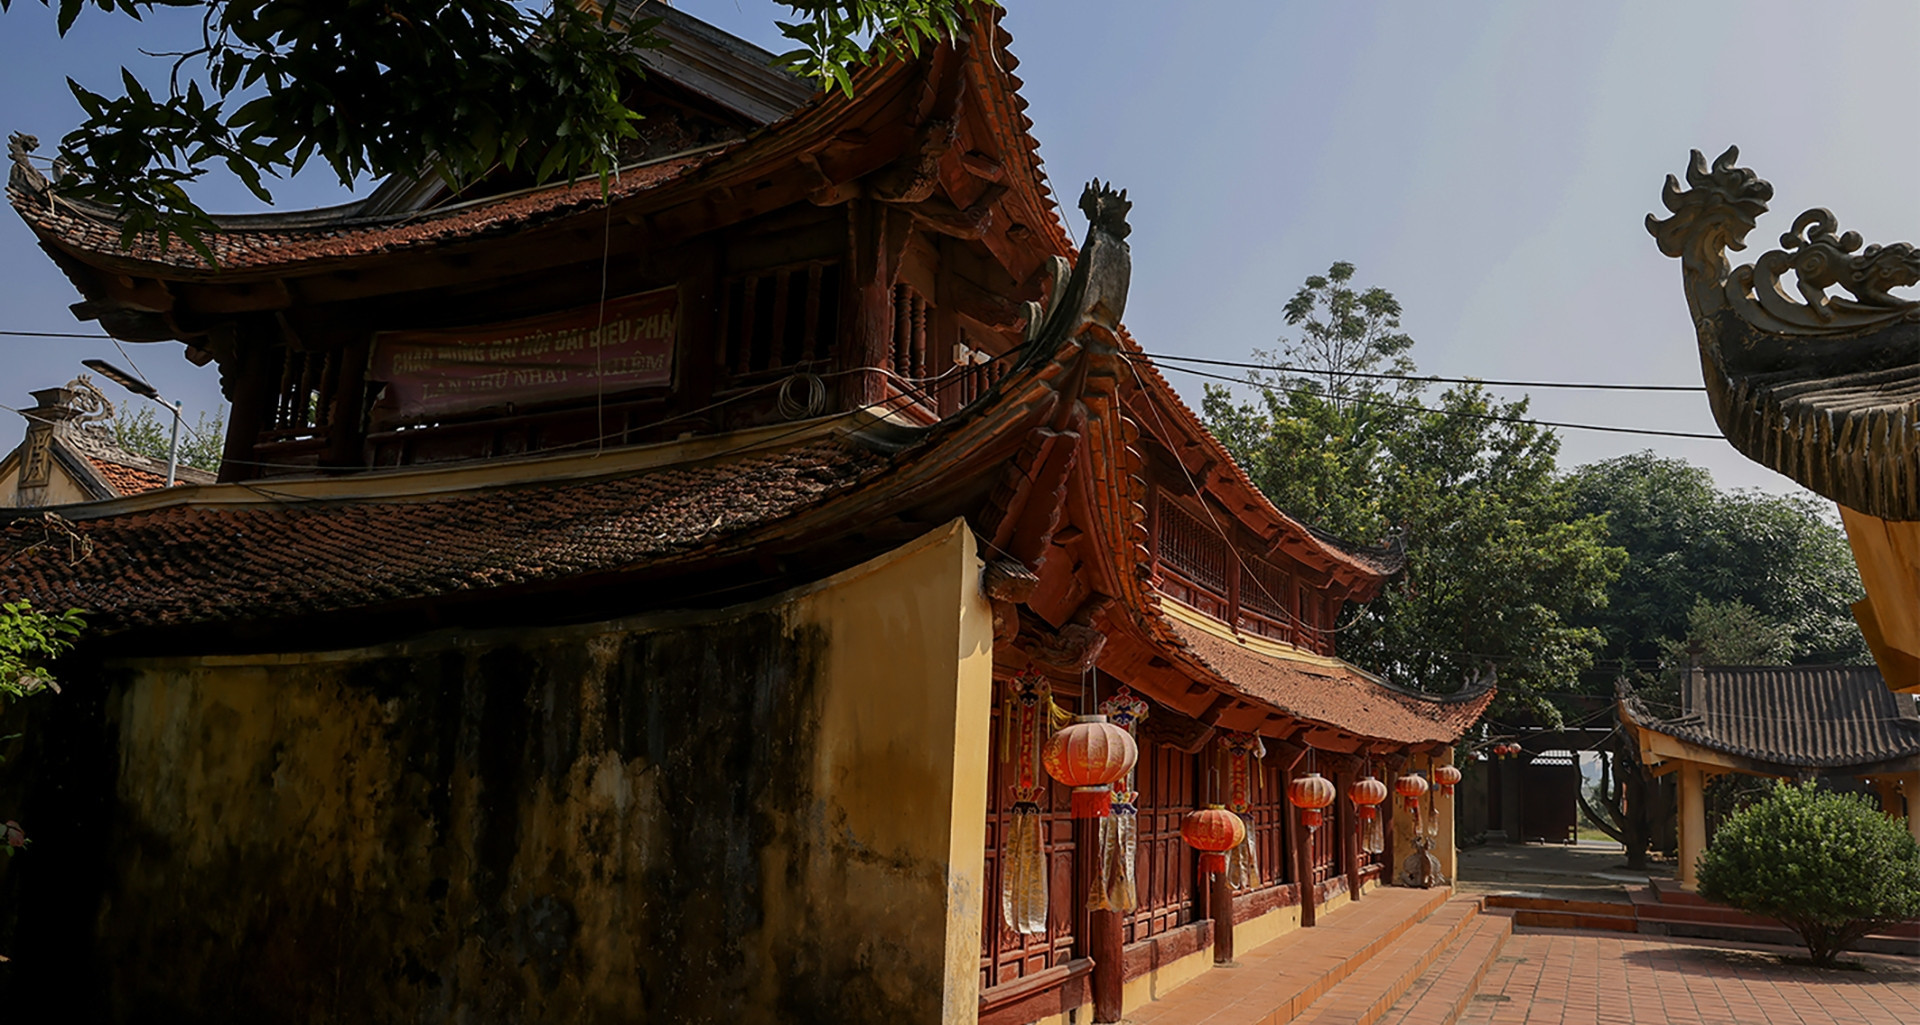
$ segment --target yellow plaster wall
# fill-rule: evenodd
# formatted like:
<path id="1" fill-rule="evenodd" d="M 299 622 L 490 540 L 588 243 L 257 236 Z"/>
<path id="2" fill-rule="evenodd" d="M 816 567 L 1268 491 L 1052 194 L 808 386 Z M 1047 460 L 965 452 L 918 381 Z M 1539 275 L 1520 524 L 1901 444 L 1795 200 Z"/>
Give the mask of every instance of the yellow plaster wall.
<path id="1" fill-rule="evenodd" d="M 119 738 L 117 835 L 133 838 L 112 853 L 116 890 L 98 947 L 115 1006 L 170 1008 L 193 1020 L 467 1020 L 545 1022 L 789 1021 L 827 1014 L 841 1022 L 971 1022 L 976 1014 L 991 687 L 991 623 L 970 531 L 959 520 L 882 558 L 770 601 L 708 613 L 667 614 L 573 628 L 434 635 L 375 649 L 129 661 L 111 707 Z"/>
<path id="2" fill-rule="evenodd" d="M 91 501 L 90 494 L 77 483 L 56 459 L 51 467 L 47 486 L 36 501 L 35 506 L 63 505 Z M 10 458 L 6 464 L 0 464 L 0 507 L 16 507 L 20 505 L 20 496 L 18 490 L 17 458 Z"/>
<path id="3" fill-rule="evenodd" d="M 939 1021 L 946 1023 L 972 1022 L 977 1015 L 981 924 L 985 901 L 984 863 L 992 678 L 992 613 L 978 585 L 980 568 L 971 531 L 956 520 L 936 542 L 883 568 L 810 595 L 799 603 L 798 614 L 822 624 L 830 635 L 829 666 L 832 681 L 822 711 L 815 786 L 835 796 L 835 816 L 858 849 L 900 853 L 882 862 L 857 857 L 848 875 L 845 912 L 853 922 L 882 922 L 899 914 L 903 900 L 923 901 L 923 893 L 900 893 L 893 862 L 902 857 L 943 866 L 944 923 L 929 923 L 923 938 L 938 945 L 946 979 Z"/>

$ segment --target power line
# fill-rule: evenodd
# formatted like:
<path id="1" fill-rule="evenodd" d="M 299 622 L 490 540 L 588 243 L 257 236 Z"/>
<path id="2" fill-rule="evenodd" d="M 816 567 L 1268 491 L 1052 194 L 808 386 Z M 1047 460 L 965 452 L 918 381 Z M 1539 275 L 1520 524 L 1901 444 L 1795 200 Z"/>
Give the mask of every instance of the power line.
<path id="1" fill-rule="evenodd" d="M 1330 376 L 1405 381 L 1421 383 L 1479 384 L 1483 385 L 1559 389 L 1698 393 L 1706 392 L 1705 386 L 1619 384 L 1611 383 L 1531 381 L 1354 371 L 1332 371 L 1288 364 L 1231 361 L 1158 353 L 1140 353 L 1153 360 L 1183 362 L 1207 365 L 1304 374 L 1310 376 Z M 1252 381 L 1238 381 L 1243 384 L 1258 385 Z"/>
<path id="2" fill-rule="evenodd" d="M 113 340 L 111 336 L 103 334 L 89 334 L 58 332 L 48 332 L 0 330 L 0 336 L 34 338 L 60 338 L 102 340 Z"/>
<path id="3" fill-rule="evenodd" d="M 1386 408 L 1433 413 L 1488 421 L 1525 424 L 1537 426 L 1636 435 L 1711 440 L 1724 440 L 1723 435 L 1573 423 L 1457 410 L 1438 409 L 1417 404 L 1395 402 L 1367 396 L 1346 396 L 1348 401 L 1377 405 Z M 1250 385 L 1246 380 L 1178 366 L 1164 368 L 1196 376 L 1235 384 Z M 1293 393 L 1307 393 L 1310 389 L 1267 388 L 1271 390 Z"/>

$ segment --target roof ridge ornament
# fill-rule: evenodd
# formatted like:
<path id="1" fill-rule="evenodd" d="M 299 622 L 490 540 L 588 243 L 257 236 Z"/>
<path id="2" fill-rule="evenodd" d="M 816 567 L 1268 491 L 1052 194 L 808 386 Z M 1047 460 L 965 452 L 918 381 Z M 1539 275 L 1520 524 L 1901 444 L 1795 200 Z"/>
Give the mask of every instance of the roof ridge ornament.
<path id="1" fill-rule="evenodd" d="M 1783 335 L 1814 336 L 1850 335 L 1906 320 L 1920 320 L 1920 302 L 1893 295 L 1888 290 L 1920 283 L 1920 252 L 1910 243 L 1865 246 L 1858 232 L 1838 233 L 1838 219 L 1826 208 L 1811 208 L 1800 215 L 1780 240 L 1781 246 L 1734 270 L 1725 253 L 1745 249 L 1745 241 L 1773 196 L 1773 186 L 1749 169 L 1737 166 L 1738 148 L 1731 146 L 1709 165 L 1700 150 L 1692 150 L 1684 190 L 1672 174 L 1666 178 L 1661 201 L 1673 215 L 1663 220 L 1649 214 L 1645 224 L 1664 254 L 1681 260 L 1689 300 L 1697 322 L 1729 308 L 1757 329 Z M 1800 302 L 1783 286 L 1782 278 L 1791 271 Z M 1837 285 L 1853 297 L 1828 297 L 1827 290 Z"/>
<path id="2" fill-rule="evenodd" d="M 1087 239 L 1068 273 L 1066 259 L 1056 256 L 1047 261 L 1054 282 L 1043 309 L 1040 304 L 1028 302 L 1028 350 L 1019 363 L 1021 367 L 1051 358 L 1068 340 L 1076 338 L 1089 326 L 1103 330 L 1107 343 L 1117 349 L 1121 321 L 1130 284 L 1131 262 L 1127 236 L 1131 230 L 1126 218 L 1132 206 L 1124 190 L 1116 192 L 1110 184 L 1094 179 L 1085 186 L 1079 205 L 1088 218 Z"/>

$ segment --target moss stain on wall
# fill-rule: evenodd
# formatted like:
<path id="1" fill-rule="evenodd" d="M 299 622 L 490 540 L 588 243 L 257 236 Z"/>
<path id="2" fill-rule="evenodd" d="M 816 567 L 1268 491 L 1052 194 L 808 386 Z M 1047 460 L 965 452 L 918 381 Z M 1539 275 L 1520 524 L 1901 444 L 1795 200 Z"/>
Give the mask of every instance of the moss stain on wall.
<path id="1" fill-rule="evenodd" d="M 977 896 L 953 918 L 952 896 L 978 884 L 979 836 L 954 836 L 954 823 L 984 823 L 969 786 L 955 805 L 954 765 L 984 762 L 989 659 L 955 657 L 982 630 L 971 535 L 952 528 L 786 602 L 668 624 L 457 639 L 430 649 L 324 658 L 136 663 L 109 711 L 120 742 L 113 863 L 96 930 L 114 1018 L 124 1021 L 713 1022 L 953 1020 L 947 964 L 969 923 L 977 947 Z"/>

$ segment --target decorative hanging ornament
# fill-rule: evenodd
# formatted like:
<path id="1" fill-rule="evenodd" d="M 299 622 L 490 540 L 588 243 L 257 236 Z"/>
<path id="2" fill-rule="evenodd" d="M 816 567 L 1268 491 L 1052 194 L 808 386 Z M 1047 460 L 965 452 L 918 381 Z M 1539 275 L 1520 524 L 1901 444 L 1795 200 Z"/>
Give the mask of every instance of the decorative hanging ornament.
<path id="1" fill-rule="evenodd" d="M 1086 715 L 1055 733 L 1045 746 L 1043 760 L 1047 773 L 1063 785 L 1073 787 L 1071 807 L 1073 818 L 1100 818 L 1111 814 L 1112 784 L 1125 778 L 1137 761 L 1137 747 L 1131 734 L 1120 726 L 1110 723 L 1104 715 Z"/>
<path id="2" fill-rule="evenodd" d="M 1038 802 L 1047 789 L 1042 775 L 1042 752 L 1061 713 L 1052 700 L 1050 684 L 1043 675 L 1028 670 L 1009 680 L 1002 712 L 1002 761 L 1010 767 L 1012 802 L 1002 849 L 1002 911 L 1007 927 L 1015 933 L 1025 935 L 1045 933 L 1049 901 L 1042 811 Z"/>
<path id="3" fill-rule="evenodd" d="M 1395 791 L 1405 799 L 1405 808 L 1411 812 L 1418 812 L 1418 800 L 1429 791 L 1429 782 L 1425 777 L 1415 773 L 1409 773 L 1398 778 L 1395 784 Z"/>
<path id="4" fill-rule="evenodd" d="M 1246 827 L 1241 818 L 1221 805 L 1215 804 L 1206 808 L 1190 812 L 1184 819 L 1181 831 L 1183 839 L 1199 853 L 1199 872 L 1204 873 L 1220 873 L 1226 870 L 1226 852 L 1241 843 L 1245 836 Z"/>
<path id="5" fill-rule="evenodd" d="M 1230 889 L 1239 890 L 1255 888 L 1261 884 L 1256 847 L 1256 839 L 1251 820 L 1255 790 L 1264 784 L 1259 764 L 1266 754 L 1263 738 L 1253 732 L 1221 731 L 1219 738 L 1220 750 L 1226 762 L 1226 807 L 1243 819 L 1246 830 L 1244 840 L 1230 851 L 1227 860 L 1227 877 Z"/>
<path id="6" fill-rule="evenodd" d="M 1454 786 L 1460 782 L 1462 777 L 1461 770 L 1451 765 L 1441 765 L 1433 768 L 1432 772 L 1434 784 L 1439 785 L 1441 795 L 1449 796 L 1453 794 Z"/>
<path id="7" fill-rule="evenodd" d="M 1095 870 L 1090 881 L 1088 909 L 1130 912 L 1137 906 L 1135 863 L 1138 818 L 1134 771 L 1130 770 L 1112 784 L 1111 815 L 1097 820 L 1097 846 Z M 1138 748 L 1138 726 L 1149 715 L 1149 704 L 1122 685 L 1113 696 L 1099 705 L 1098 711 L 1112 723 L 1135 737 Z"/>
<path id="8" fill-rule="evenodd" d="M 1333 803 L 1337 796 L 1337 791 L 1333 783 L 1315 771 L 1296 778 L 1289 783 L 1287 794 L 1290 803 L 1302 810 L 1302 820 L 1309 830 L 1317 829 L 1323 820 L 1322 810 Z"/>
<path id="9" fill-rule="evenodd" d="M 1384 831 L 1377 807 L 1387 799 L 1389 792 L 1385 784 L 1370 774 L 1349 786 L 1349 798 L 1354 802 L 1360 820 L 1361 844 L 1362 851 L 1369 854 L 1384 852 Z"/>

